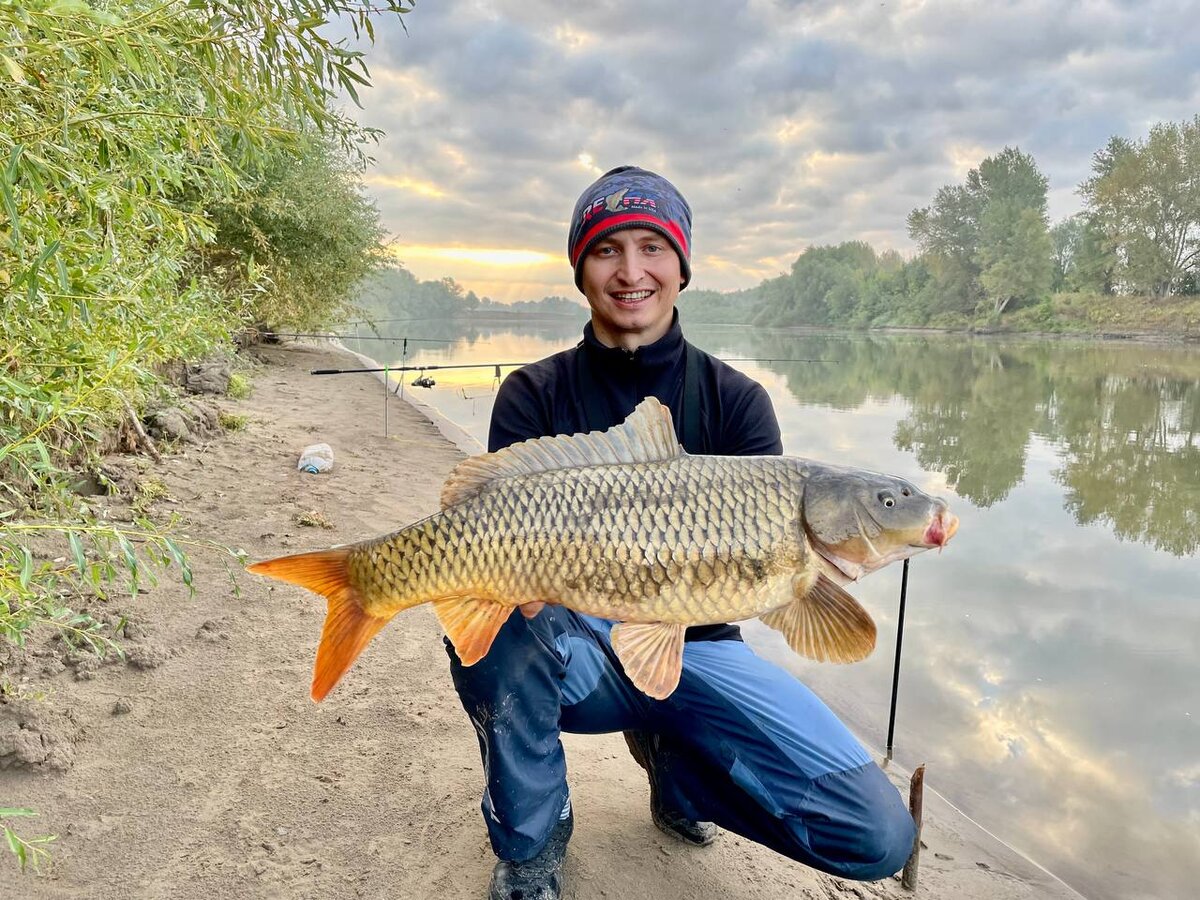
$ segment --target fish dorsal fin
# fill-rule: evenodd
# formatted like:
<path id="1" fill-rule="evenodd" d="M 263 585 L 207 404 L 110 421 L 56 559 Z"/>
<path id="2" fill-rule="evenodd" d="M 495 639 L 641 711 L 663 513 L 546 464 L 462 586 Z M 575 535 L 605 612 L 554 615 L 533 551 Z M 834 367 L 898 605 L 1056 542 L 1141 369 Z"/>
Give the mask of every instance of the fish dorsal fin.
<path id="1" fill-rule="evenodd" d="M 856 662 L 870 654 L 875 644 L 876 628 L 869 614 L 854 598 L 823 574 L 814 581 L 797 579 L 798 596 L 794 601 L 761 616 L 761 621 L 783 634 L 789 645 L 795 652 L 817 661 L 843 663 Z M 801 585 L 813 584 L 801 593 Z"/>
<path id="2" fill-rule="evenodd" d="M 496 452 L 472 457 L 459 464 L 449 475 L 442 490 L 441 501 L 443 509 L 467 501 L 495 479 L 562 469 L 671 460 L 684 454 L 675 433 L 670 410 L 652 396 L 641 401 L 624 422 L 605 431 L 542 437 L 521 442 Z"/>

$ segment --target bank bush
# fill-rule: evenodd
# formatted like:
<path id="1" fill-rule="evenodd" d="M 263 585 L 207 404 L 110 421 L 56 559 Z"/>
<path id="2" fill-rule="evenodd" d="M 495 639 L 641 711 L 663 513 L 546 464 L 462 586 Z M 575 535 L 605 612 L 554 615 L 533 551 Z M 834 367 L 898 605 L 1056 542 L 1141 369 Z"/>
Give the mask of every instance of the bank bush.
<path id="1" fill-rule="evenodd" d="M 342 313 L 347 285 L 376 262 L 380 234 L 377 215 L 356 187 L 365 147 L 376 135 L 344 114 L 337 100 L 369 82 L 361 53 L 324 35 L 323 27 L 335 21 L 373 38 L 372 16 L 407 13 L 412 3 L 388 0 L 369 5 L 350 0 L 29 0 L 0 4 L 0 638 L 19 643 L 39 624 L 100 653 L 114 648 L 112 632 L 80 610 L 82 601 L 115 590 L 133 589 L 165 565 L 190 582 L 186 539 L 146 519 L 122 527 L 99 521 L 70 489 L 77 470 L 87 468 L 129 428 L 147 400 L 171 393 L 159 374 L 169 363 L 230 351 L 234 335 L 253 321 L 313 328 Z M 331 240 L 332 222 L 351 226 Z"/>

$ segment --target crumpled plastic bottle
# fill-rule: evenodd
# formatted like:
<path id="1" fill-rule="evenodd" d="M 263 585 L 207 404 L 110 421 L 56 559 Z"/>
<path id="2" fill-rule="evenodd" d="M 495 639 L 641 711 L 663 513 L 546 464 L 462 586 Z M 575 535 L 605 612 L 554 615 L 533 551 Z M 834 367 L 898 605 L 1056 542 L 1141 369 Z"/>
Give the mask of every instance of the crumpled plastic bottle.
<path id="1" fill-rule="evenodd" d="M 297 468 L 301 471 L 316 474 L 330 471 L 333 467 L 334 454 L 332 448 L 326 443 L 319 443 L 306 447 L 301 453 Z"/>

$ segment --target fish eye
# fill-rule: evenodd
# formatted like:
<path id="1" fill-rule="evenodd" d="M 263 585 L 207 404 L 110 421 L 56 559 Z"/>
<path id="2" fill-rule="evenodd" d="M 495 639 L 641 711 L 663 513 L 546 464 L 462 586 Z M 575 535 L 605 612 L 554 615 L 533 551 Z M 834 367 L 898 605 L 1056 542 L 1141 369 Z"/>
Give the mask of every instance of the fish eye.
<path id="1" fill-rule="evenodd" d="M 889 492 L 881 492 L 878 496 L 879 501 L 887 508 L 891 508 L 895 506 L 895 499 Z"/>

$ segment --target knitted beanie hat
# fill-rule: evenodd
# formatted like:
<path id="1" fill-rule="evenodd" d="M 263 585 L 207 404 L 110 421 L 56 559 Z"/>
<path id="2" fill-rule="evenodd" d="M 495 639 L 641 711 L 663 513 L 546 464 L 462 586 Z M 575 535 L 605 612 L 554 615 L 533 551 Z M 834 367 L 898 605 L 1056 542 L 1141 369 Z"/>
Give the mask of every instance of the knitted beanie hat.
<path id="1" fill-rule="evenodd" d="M 661 175 L 633 166 L 621 166 L 605 173 L 581 195 L 575 207 L 568 239 L 569 259 L 574 269 L 576 286 L 581 288 L 582 263 L 590 249 L 599 241 L 617 231 L 626 228 L 648 228 L 661 233 L 679 255 L 682 279 L 681 290 L 690 280 L 690 245 L 691 211 L 687 202 L 675 187 Z"/>

